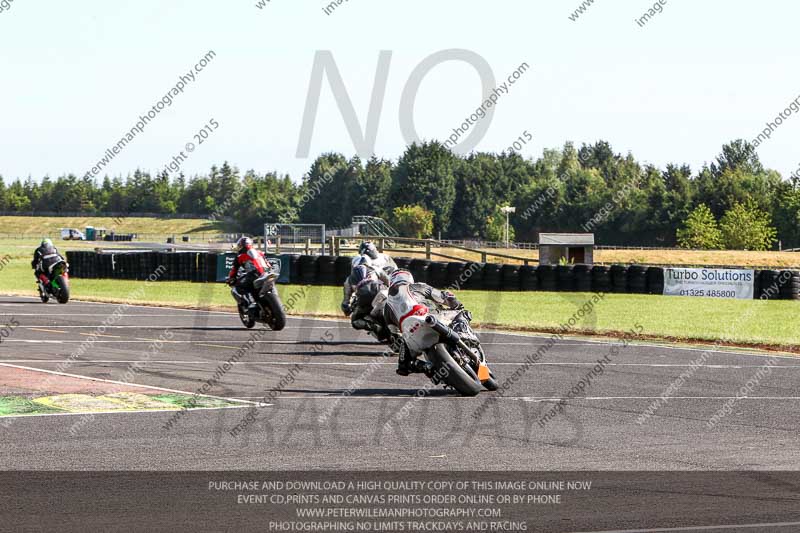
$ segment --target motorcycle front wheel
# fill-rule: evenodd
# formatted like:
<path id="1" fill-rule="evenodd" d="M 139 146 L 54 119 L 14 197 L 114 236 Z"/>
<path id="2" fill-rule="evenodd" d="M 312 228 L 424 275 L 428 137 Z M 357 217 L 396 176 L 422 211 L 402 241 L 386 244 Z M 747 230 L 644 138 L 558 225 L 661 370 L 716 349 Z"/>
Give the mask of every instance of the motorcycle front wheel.
<path id="1" fill-rule="evenodd" d="M 428 351 L 428 356 L 430 361 L 434 367 L 433 372 L 440 377 L 440 381 L 455 389 L 461 396 L 475 396 L 479 394 L 483 386 L 471 369 L 469 373 L 463 368 L 456 363 L 449 351 L 447 345 L 443 343 L 439 343 L 432 349 Z"/>
<path id="2" fill-rule="evenodd" d="M 273 289 L 264 296 L 264 305 L 267 307 L 269 316 L 267 322 L 270 328 L 274 331 L 280 331 L 285 328 L 287 318 L 281 301 L 277 291 Z"/>

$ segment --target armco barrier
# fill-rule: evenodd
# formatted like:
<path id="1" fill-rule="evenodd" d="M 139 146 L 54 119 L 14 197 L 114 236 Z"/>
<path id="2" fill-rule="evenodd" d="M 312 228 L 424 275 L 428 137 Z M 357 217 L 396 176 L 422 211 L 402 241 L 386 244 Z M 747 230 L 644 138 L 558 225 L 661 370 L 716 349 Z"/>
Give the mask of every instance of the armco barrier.
<path id="1" fill-rule="evenodd" d="M 664 268 L 638 265 L 562 265 L 558 266 L 542 265 L 502 265 L 493 263 L 435 262 L 423 259 L 394 258 L 398 267 L 410 270 L 417 281 L 428 283 L 438 288 L 450 288 L 454 290 L 615 292 L 620 293 L 662 294 L 664 289 Z M 66 255 L 69 263 L 71 276 L 77 278 L 100 278 L 144 280 L 162 266 L 161 281 L 181 281 L 210 282 L 223 280 L 227 275 L 233 255 L 208 252 L 160 252 L 146 251 L 97 253 L 93 251 L 68 251 Z M 281 282 L 333 286 L 341 286 L 350 271 L 351 257 L 313 256 L 286 254 L 280 256 L 282 267 Z M 754 299 L 800 300 L 800 272 L 796 271 L 755 270 Z"/>

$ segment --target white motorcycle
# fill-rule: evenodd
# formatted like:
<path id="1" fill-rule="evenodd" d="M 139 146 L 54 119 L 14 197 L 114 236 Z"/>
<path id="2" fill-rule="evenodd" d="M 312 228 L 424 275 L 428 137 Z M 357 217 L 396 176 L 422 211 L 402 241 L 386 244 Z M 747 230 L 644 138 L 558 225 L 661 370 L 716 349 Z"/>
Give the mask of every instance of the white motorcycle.
<path id="1" fill-rule="evenodd" d="M 478 337 L 469 324 L 471 318 L 467 310 L 456 310 L 442 309 L 433 302 L 425 302 L 430 305 L 417 305 L 402 321 L 402 331 L 395 326 L 389 326 L 390 331 L 402 339 L 411 357 L 422 363 L 424 373 L 435 383 L 451 387 L 464 396 L 475 396 L 483 389 L 494 391 L 499 388 L 499 384 L 487 364 L 485 355 Z"/>

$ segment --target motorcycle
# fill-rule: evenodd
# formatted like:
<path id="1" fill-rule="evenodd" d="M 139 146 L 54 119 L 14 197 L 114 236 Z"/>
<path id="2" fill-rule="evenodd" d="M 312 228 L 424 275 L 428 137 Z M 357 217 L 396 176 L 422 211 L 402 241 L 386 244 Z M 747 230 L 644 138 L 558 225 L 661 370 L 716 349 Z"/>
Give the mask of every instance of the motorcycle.
<path id="1" fill-rule="evenodd" d="M 456 310 L 442 309 L 433 302 L 425 302 L 429 305 L 418 305 L 414 313 L 404 319 L 402 333 L 396 326 L 390 326 L 390 330 L 401 338 L 409 352 L 411 357 L 422 363 L 423 371 L 436 385 L 440 384 L 454 389 L 463 396 L 476 396 L 483 389 L 495 392 L 500 386 L 487 364 L 485 353 L 478 337 L 470 325 L 471 315 L 465 310 Z"/>
<path id="2" fill-rule="evenodd" d="M 70 295 L 70 289 L 68 269 L 68 263 L 62 258 L 59 259 L 48 268 L 47 276 L 50 282 L 46 284 L 41 279 L 37 280 L 38 291 L 40 298 L 43 303 L 47 303 L 52 295 L 61 304 L 65 304 L 69 301 Z"/>
<path id="3" fill-rule="evenodd" d="M 388 289 L 384 288 L 378 291 L 371 303 L 371 309 L 370 313 L 360 317 L 356 320 L 361 320 L 365 323 L 364 327 L 356 328 L 364 331 L 381 343 L 392 346 L 396 346 L 400 340 L 399 335 L 386 327 L 383 315 L 383 310 L 388 294 Z M 350 302 L 350 308 L 354 310 L 358 308 L 358 294 L 354 293 L 351 297 Z M 379 334 L 379 332 L 383 332 L 388 338 Z"/>
<path id="4" fill-rule="evenodd" d="M 268 271 L 257 277 L 257 272 L 243 269 L 237 274 L 237 280 L 231 288 L 231 293 L 236 301 L 240 319 L 244 326 L 249 329 L 253 328 L 257 322 L 265 323 L 272 330 L 279 331 L 285 328 L 287 318 L 275 284 L 279 276 L 274 271 Z M 254 289 L 252 293 L 256 295 L 255 302 L 251 293 L 240 294 L 236 286 L 246 282 L 248 277 L 256 278 L 252 281 Z"/>

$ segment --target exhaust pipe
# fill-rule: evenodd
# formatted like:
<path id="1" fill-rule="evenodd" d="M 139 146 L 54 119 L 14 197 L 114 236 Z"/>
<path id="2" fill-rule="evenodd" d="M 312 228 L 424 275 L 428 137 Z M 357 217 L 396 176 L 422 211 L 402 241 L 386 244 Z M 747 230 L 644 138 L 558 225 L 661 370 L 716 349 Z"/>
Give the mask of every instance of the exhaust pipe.
<path id="1" fill-rule="evenodd" d="M 458 344 L 461 339 L 459 335 L 450 328 L 438 320 L 435 316 L 428 314 L 425 318 L 425 323 L 450 343 L 454 344 Z"/>

